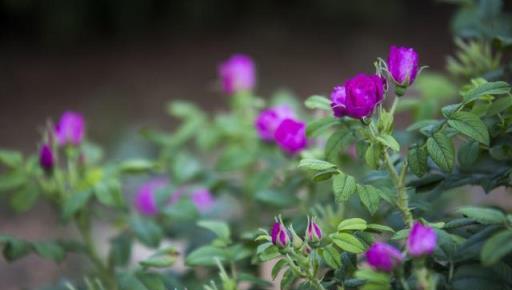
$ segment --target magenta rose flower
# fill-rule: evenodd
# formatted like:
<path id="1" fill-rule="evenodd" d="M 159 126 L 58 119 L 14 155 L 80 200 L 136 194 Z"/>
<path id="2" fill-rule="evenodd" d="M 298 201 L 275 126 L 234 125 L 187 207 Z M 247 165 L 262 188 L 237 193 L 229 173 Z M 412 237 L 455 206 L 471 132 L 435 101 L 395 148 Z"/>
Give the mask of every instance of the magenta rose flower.
<path id="1" fill-rule="evenodd" d="M 389 54 L 387 63 L 388 69 L 395 83 L 400 86 L 407 86 L 411 85 L 414 81 L 418 72 L 419 68 L 419 59 L 418 55 L 415 50 L 411 48 L 391 46 Z"/>
<path id="2" fill-rule="evenodd" d="M 432 254 L 436 247 L 437 243 L 437 236 L 435 231 L 430 227 L 426 226 L 419 222 L 415 222 L 413 226 L 410 231 L 407 241 L 407 251 L 411 256 L 416 257 Z"/>
<path id="3" fill-rule="evenodd" d="M 294 118 L 295 116 L 294 112 L 290 108 L 286 106 L 275 106 L 262 111 L 258 116 L 255 122 L 255 126 L 259 135 L 262 140 L 270 141 L 274 139 L 274 134 L 277 128 L 284 119 L 289 118 Z"/>
<path id="4" fill-rule="evenodd" d="M 55 127 L 55 133 L 57 140 L 60 145 L 69 145 L 67 144 L 75 145 L 79 145 L 82 141 L 84 137 L 85 133 L 85 122 L 83 116 L 79 113 L 68 111 L 63 114 L 58 122 Z"/>
<path id="5" fill-rule="evenodd" d="M 134 201 L 136 210 L 143 215 L 152 216 L 157 214 L 159 210 L 157 203 L 157 196 L 156 198 L 157 191 L 163 189 L 168 186 L 168 182 L 164 179 L 158 178 L 149 181 L 143 184 L 137 191 L 136 196 Z"/>
<path id="6" fill-rule="evenodd" d="M 345 86 L 346 100 L 345 98 L 346 114 L 347 115 L 353 118 L 360 119 L 370 116 L 373 112 L 378 104 L 382 101 L 384 92 L 384 80 L 377 75 L 371 75 L 359 74 L 354 77 L 346 81 Z"/>
<path id="7" fill-rule="evenodd" d="M 277 128 L 274 135 L 274 138 L 277 144 L 285 151 L 292 154 L 299 152 L 304 149 L 307 145 L 306 130 L 306 126 L 304 122 L 290 118 L 287 118 L 282 121 Z"/>
<path id="8" fill-rule="evenodd" d="M 241 54 L 235 54 L 226 61 L 219 66 L 218 70 L 222 86 L 224 92 L 230 95 L 242 91 L 249 91 L 253 89 L 255 85 L 255 67 L 252 59 L 248 56 Z"/>
<path id="9" fill-rule="evenodd" d="M 276 218 L 276 220 L 272 227 L 271 234 L 272 243 L 277 246 L 281 247 L 285 247 L 289 244 L 290 240 L 289 234 L 286 228 L 281 221 Z"/>
<path id="10" fill-rule="evenodd" d="M 343 117 L 347 115 L 346 98 L 346 91 L 344 86 L 335 86 L 332 91 L 331 94 L 331 107 L 333 111 L 334 116 L 339 118 Z"/>
<path id="11" fill-rule="evenodd" d="M 49 172 L 50 171 L 54 168 L 55 162 L 54 154 L 49 144 L 43 144 L 40 149 L 39 154 L 39 163 L 42 169 Z"/>
<path id="12" fill-rule="evenodd" d="M 365 255 L 367 261 L 370 266 L 376 270 L 390 272 L 398 265 L 402 262 L 404 258 L 400 251 L 394 247 L 388 244 L 381 242 L 376 242 L 368 249 Z"/>

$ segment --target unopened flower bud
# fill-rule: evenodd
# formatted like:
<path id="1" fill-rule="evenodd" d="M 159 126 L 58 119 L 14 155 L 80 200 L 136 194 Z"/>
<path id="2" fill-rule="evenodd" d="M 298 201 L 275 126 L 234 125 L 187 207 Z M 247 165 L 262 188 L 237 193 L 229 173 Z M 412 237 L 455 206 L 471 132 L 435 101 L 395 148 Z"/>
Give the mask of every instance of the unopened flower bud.
<path id="1" fill-rule="evenodd" d="M 400 87 L 406 87 L 412 84 L 414 81 L 418 72 L 419 68 L 418 66 L 419 60 L 417 52 L 411 48 L 391 46 L 389 54 L 387 63 L 388 69 L 395 83 Z"/>
<path id="2" fill-rule="evenodd" d="M 49 144 L 43 144 L 40 149 L 39 154 L 39 163 L 41 167 L 42 168 L 46 171 L 49 172 L 53 170 L 55 163 L 55 158 L 52 149 Z"/>
<path id="3" fill-rule="evenodd" d="M 276 219 L 276 220 L 272 228 L 271 233 L 272 243 L 277 246 L 281 247 L 285 247 L 289 244 L 290 240 L 288 232 L 286 228 L 280 219 Z"/>
<path id="4" fill-rule="evenodd" d="M 315 218 L 309 218 L 308 216 L 308 223 L 305 235 L 307 240 L 311 242 L 317 242 L 321 240 L 322 238 L 322 232 L 318 224 L 316 223 Z"/>

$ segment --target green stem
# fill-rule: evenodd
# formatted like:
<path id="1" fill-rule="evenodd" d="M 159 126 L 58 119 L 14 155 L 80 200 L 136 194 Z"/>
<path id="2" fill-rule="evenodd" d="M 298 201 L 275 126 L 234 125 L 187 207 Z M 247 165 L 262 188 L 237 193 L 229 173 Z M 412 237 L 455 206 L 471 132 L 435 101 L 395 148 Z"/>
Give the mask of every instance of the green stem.
<path id="1" fill-rule="evenodd" d="M 399 98 L 397 97 L 394 98 L 390 111 L 390 113 L 393 117 L 396 110 L 399 100 Z"/>
<path id="2" fill-rule="evenodd" d="M 397 198 L 396 202 L 397 206 L 401 212 L 403 218 L 405 223 L 409 226 L 411 226 L 413 222 L 413 217 L 411 212 L 409 208 L 409 198 L 407 193 L 407 189 L 405 185 L 405 179 L 408 165 L 406 161 L 402 164 L 400 175 L 395 168 L 391 160 L 388 152 L 386 148 L 383 150 L 385 160 L 385 164 L 388 171 L 391 177 L 397 192 Z"/>
<path id="3" fill-rule="evenodd" d="M 96 247 L 92 238 L 90 221 L 89 217 L 87 213 L 81 213 L 75 221 L 83 240 L 85 247 L 86 253 L 88 257 L 93 264 L 102 280 L 108 285 L 108 289 L 112 290 L 116 290 L 118 289 L 116 280 L 114 279 L 113 270 L 106 266 L 100 257 L 97 252 Z"/>

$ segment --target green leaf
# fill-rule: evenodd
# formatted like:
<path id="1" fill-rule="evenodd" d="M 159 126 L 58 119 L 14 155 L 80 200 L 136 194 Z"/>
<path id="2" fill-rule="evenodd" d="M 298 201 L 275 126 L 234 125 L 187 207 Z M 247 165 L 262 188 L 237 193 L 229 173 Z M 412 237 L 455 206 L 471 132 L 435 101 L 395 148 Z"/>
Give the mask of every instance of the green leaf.
<path id="1" fill-rule="evenodd" d="M 365 247 L 362 242 L 352 235 L 347 233 L 338 233 L 330 236 L 334 244 L 335 244 L 340 248 L 343 250 L 348 252 L 357 254 L 362 253 L 365 251 Z"/>
<path id="2" fill-rule="evenodd" d="M 329 169 L 334 168 L 336 168 L 336 165 L 326 161 L 315 159 L 302 159 L 297 167 L 309 170 L 320 171 Z"/>
<path id="3" fill-rule="evenodd" d="M 459 149 L 457 153 L 458 159 L 459 162 L 462 167 L 466 167 L 470 166 L 478 159 L 479 155 L 480 148 L 479 147 L 479 143 L 475 141 L 471 141 L 465 143 L 459 147 Z"/>
<path id="4" fill-rule="evenodd" d="M 335 196 L 336 202 L 340 202 L 339 203 L 347 201 L 350 197 L 356 190 L 356 182 L 354 177 L 340 173 L 340 174 L 333 176 L 333 181 L 332 185 Z"/>
<path id="5" fill-rule="evenodd" d="M 340 254 L 336 248 L 331 244 L 329 244 L 321 249 L 320 254 L 323 258 L 326 264 L 330 267 L 334 269 L 337 269 L 341 267 L 341 261 Z"/>
<path id="6" fill-rule="evenodd" d="M 177 155 L 173 165 L 173 169 L 174 177 L 177 183 L 182 183 L 187 181 L 194 177 L 199 173 L 201 169 L 201 165 L 199 160 L 190 154 L 185 152 L 181 152 L 181 153 Z"/>
<path id="7" fill-rule="evenodd" d="M 390 227 L 384 225 L 376 224 L 368 224 L 367 226 L 367 230 L 372 230 L 380 232 L 388 232 L 392 233 L 396 232 Z"/>
<path id="8" fill-rule="evenodd" d="M 503 224 L 506 220 L 506 216 L 501 212 L 497 210 L 489 208 L 468 207 L 464 207 L 457 210 L 457 212 L 462 214 L 480 223 L 485 224 Z"/>
<path id="9" fill-rule="evenodd" d="M 155 168 L 155 164 L 151 161 L 143 159 L 134 159 L 132 160 L 128 160 L 121 163 L 119 167 L 122 173 L 144 173 L 152 170 Z"/>
<path id="10" fill-rule="evenodd" d="M 59 262 L 65 259 L 65 252 L 63 248 L 57 243 L 53 242 L 35 242 L 37 243 L 33 243 L 34 251 L 39 255 L 44 258 Z"/>
<path id="11" fill-rule="evenodd" d="M 426 172 L 428 168 L 427 160 L 428 158 L 428 152 L 426 146 L 415 146 L 410 149 L 408 153 L 407 159 L 409 166 L 411 170 L 415 175 L 419 177 L 423 176 Z"/>
<path id="12" fill-rule="evenodd" d="M 506 255 L 512 251 L 512 230 L 506 230 L 494 235 L 486 241 L 482 248 L 481 257 L 482 263 L 487 266 L 494 264 Z"/>
<path id="13" fill-rule="evenodd" d="M 362 290 L 386 290 L 391 289 L 391 284 L 390 286 L 391 280 L 389 274 L 382 272 L 373 271 L 372 269 L 362 268 L 355 272 L 354 276 L 359 279 L 367 281 L 364 285 L 359 288 Z"/>
<path id="14" fill-rule="evenodd" d="M 163 277 L 159 274 L 158 273 L 144 272 L 141 271 L 136 273 L 136 276 L 139 281 L 144 285 L 147 290 L 164 290 L 168 289 L 165 286 Z"/>
<path id="15" fill-rule="evenodd" d="M 341 149 L 346 144 L 350 141 L 352 137 L 350 133 L 346 130 L 338 130 L 328 138 L 325 147 L 325 158 L 327 161 L 336 162 Z"/>
<path id="16" fill-rule="evenodd" d="M 39 195 L 38 189 L 34 183 L 30 182 L 23 187 L 12 195 L 10 202 L 11 207 L 16 211 L 20 213 L 28 210 L 33 207 Z"/>
<path id="17" fill-rule="evenodd" d="M 329 127 L 338 123 L 338 120 L 335 118 L 330 116 L 317 120 L 315 120 L 307 124 L 306 133 L 307 137 L 315 137 L 319 135 L 325 131 Z"/>
<path id="18" fill-rule="evenodd" d="M 77 192 L 68 197 L 64 203 L 63 210 L 63 215 L 64 219 L 68 219 L 71 217 L 80 210 L 85 207 L 89 200 L 92 195 L 92 191 L 90 190 L 84 190 L 86 191 Z"/>
<path id="19" fill-rule="evenodd" d="M 293 272 L 291 269 L 288 269 L 283 276 L 283 277 L 280 284 L 280 289 L 283 290 L 289 289 L 298 278 Z"/>
<path id="20" fill-rule="evenodd" d="M 481 120 L 478 116 L 468 112 L 456 112 L 451 114 L 448 123 L 451 127 L 464 134 L 485 145 L 489 145 L 489 134 L 486 126 Z"/>
<path id="21" fill-rule="evenodd" d="M 212 246 L 208 245 L 199 248 L 193 251 L 186 257 L 186 261 L 187 265 L 192 266 L 211 266 L 216 265 L 215 258 L 222 262 L 226 260 L 226 254 L 225 250 Z"/>
<path id="22" fill-rule="evenodd" d="M 378 136 L 376 139 L 382 144 L 397 152 L 400 151 L 400 146 L 393 136 L 386 134 L 385 134 Z"/>
<path id="23" fill-rule="evenodd" d="M 176 257 L 175 256 L 167 255 L 156 255 L 158 256 L 153 256 L 139 262 L 141 266 L 149 268 L 149 267 L 158 268 L 166 268 L 171 266 L 175 263 L 176 259 Z"/>
<path id="24" fill-rule="evenodd" d="M 357 185 L 357 190 L 359 197 L 361 201 L 366 207 L 372 216 L 377 211 L 379 207 L 380 199 L 381 194 L 378 189 L 370 185 Z"/>
<path id="25" fill-rule="evenodd" d="M 462 93 L 465 102 L 469 102 L 474 100 L 482 96 L 487 95 L 494 95 L 505 94 L 510 92 L 510 85 L 503 81 L 499 81 L 495 82 L 488 82 L 481 84 L 470 90 L 466 92 Z"/>
<path id="26" fill-rule="evenodd" d="M 367 149 L 365 153 L 365 160 L 368 166 L 372 169 L 377 169 L 379 165 L 381 149 L 379 145 L 377 144 L 370 144 Z"/>
<path id="27" fill-rule="evenodd" d="M 111 240 L 111 246 L 109 256 L 109 262 L 113 265 L 119 266 L 123 266 L 127 265 L 131 257 L 132 241 L 132 237 L 129 233 L 125 232 L 119 235 Z"/>
<path id="28" fill-rule="evenodd" d="M 349 218 L 351 219 L 346 219 L 342 221 L 342 222 L 338 224 L 337 229 L 338 231 L 353 230 L 365 230 L 367 227 L 367 222 L 364 220 L 360 218 Z"/>
<path id="29" fill-rule="evenodd" d="M 271 260 L 281 256 L 281 255 L 277 247 L 272 244 L 272 243 L 271 244 L 270 242 L 259 245 L 256 252 L 258 256 L 259 260 L 263 262 Z"/>
<path id="30" fill-rule="evenodd" d="M 313 175 L 312 180 L 316 182 L 318 182 L 328 180 L 334 175 L 340 174 L 339 173 L 339 171 L 337 169 L 333 168 L 317 172 Z"/>
<path id="31" fill-rule="evenodd" d="M 197 223 L 198 225 L 199 226 L 209 230 L 216 234 L 217 236 L 218 237 L 225 241 L 229 241 L 230 239 L 230 230 L 228 225 L 224 222 L 220 221 L 206 220 L 202 220 Z"/>
<path id="32" fill-rule="evenodd" d="M 20 152 L 12 150 L 0 150 L 0 163 L 12 168 L 19 167 L 22 163 L 22 156 Z"/>
<path id="33" fill-rule="evenodd" d="M 149 247 L 156 247 L 158 246 L 163 235 L 161 228 L 152 220 L 148 218 L 144 218 L 137 215 L 133 215 L 130 220 L 130 225 L 136 236 L 143 244 Z"/>
<path id="34" fill-rule="evenodd" d="M 25 256 L 30 253 L 32 249 L 32 245 L 25 241 L 21 240 L 8 236 L 0 236 L 0 245 L 3 245 L 3 250 L 2 250 L 4 258 L 9 262 L 19 259 Z"/>
<path id="35" fill-rule="evenodd" d="M 306 99 L 304 103 L 307 108 L 312 109 L 319 109 L 331 112 L 331 101 L 327 98 L 323 96 L 315 95 L 313 95 Z"/>
<path id="36" fill-rule="evenodd" d="M 489 116 L 493 116 L 497 114 L 502 112 L 512 106 L 512 95 L 507 95 L 496 99 L 489 108 L 487 112 L 488 117 Z"/>
<path id="37" fill-rule="evenodd" d="M 279 273 L 287 263 L 286 259 L 281 259 L 273 266 L 272 271 L 272 278 L 274 281 Z"/>
<path id="38" fill-rule="evenodd" d="M 24 173 L 19 170 L 14 170 L 16 171 L 9 172 L 0 176 L 0 192 L 14 190 L 20 188 L 27 180 L 27 178 Z"/>
<path id="39" fill-rule="evenodd" d="M 435 132 L 432 137 L 428 138 L 427 143 L 427 150 L 432 159 L 442 170 L 447 172 L 451 172 L 453 166 L 454 160 L 454 147 L 452 141 L 444 134 L 440 132 Z"/>
<path id="40" fill-rule="evenodd" d="M 128 272 L 120 272 L 118 275 L 119 285 L 120 289 L 127 290 L 151 290 L 153 289 L 148 289 L 140 280 L 130 273 Z"/>

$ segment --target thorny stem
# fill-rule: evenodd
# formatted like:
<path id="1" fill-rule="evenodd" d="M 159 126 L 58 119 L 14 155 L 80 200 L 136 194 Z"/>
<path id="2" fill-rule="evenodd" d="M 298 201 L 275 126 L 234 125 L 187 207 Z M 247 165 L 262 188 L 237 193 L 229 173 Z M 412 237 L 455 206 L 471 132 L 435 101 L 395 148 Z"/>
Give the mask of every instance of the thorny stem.
<path id="1" fill-rule="evenodd" d="M 402 167 L 399 173 L 394 166 L 388 153 L 388 149 L 384 147 L 383 150 L 384 159 L 387 170 L 390 175 L 394 185 L 397 192 L 397 197 L 396 204 L 402 214 L 405 223 L 409 226 L 411 226 L 413 222 L 413 217 L 411 212 L 409 208 L 409 198 L 407 193 L 407 189 L 405 185 L 405 179 L 408 167 L 407 161 L 403 161 Z M 395 97 L 392 106 L 390 110 L 390 114 L 394 116 L 399 99 L 398 97 Z M 374 132 L 371 133 L 374 134 Z"/>

